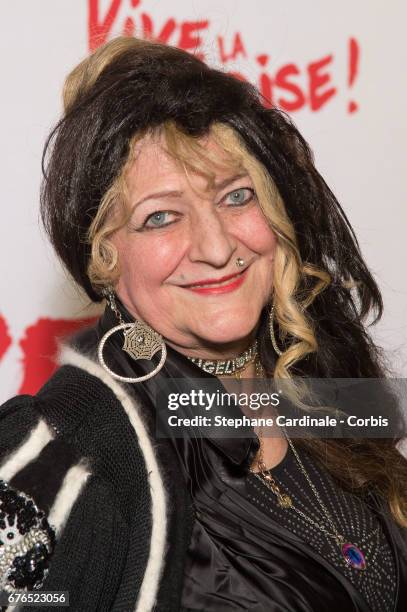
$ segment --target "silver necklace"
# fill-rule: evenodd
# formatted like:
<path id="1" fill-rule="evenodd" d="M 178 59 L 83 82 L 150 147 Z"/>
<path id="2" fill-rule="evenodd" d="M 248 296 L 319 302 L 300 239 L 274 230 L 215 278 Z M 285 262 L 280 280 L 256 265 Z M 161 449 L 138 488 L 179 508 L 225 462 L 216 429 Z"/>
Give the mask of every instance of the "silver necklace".
<path id="1" fill-rule="evenodd" d="M 234 358 L 225 360 L 207 359 L 188 357 L 189 360 L 205 372 L 218 376 L 231 376 L 243 370 L 248 364 L 253 362 L 257 356 L 258 350 L 257 339 L 253 344 L 241 354 Z"/>
<path id="2" fill-rule="evenodd" d="M 301 518 L 321 531 L 327 536 L 334 539 L 340 550 L 341 555 L 347 565 L 357 570 L 366 570 L 366 559 L 364 554 L 358 546 L 346 540 L 344 536 L 339 533 L 331 516 L 325 505 L 322 501 L 316 488 L 305 468 L 292 442 L 284 428 L 283 431 L 299 466 L 325 515 L 327 520 L 331 527 L 332 532 L 309 516 L 300 509 L 295 506 L 290 495 L 282 491 L 272 475 L 264 463 L 262 438 L 260 438 L 260 447 L 258 457 L 256 463 L 259 471 L 250 470 L 260 481 L 276 495 L 280 507 L 292 510 L 298 514 Z M 380 528 L 378 527 L 375 532 Z"/>

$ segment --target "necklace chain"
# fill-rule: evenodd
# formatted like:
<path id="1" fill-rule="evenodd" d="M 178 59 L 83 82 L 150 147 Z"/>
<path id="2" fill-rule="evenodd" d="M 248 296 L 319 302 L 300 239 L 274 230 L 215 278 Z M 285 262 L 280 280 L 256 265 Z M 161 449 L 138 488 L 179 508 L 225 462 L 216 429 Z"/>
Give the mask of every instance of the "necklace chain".
<path id="1" fill-rule="evenodd" d="M 332 533 L 323 526 L 319 524 L 294 505 L 291 498 L 288 494 L 282 492 L 279 486 L 270 472 L 267 468 L 264 462 L 263 446 L 262 437 L 260 441 L 259 455 L 257 461 L 259 472 L 250 471 L 277 496 L 279 505 L 284 508 L 290 508 L 305 520 L 336 541 L 338 545 L 344 543 L 344 537 L 338 532 L 332 519 L 324 503 L 323 503 L 315 486 L 312 482 L 292 442 L 284 428 L 282 429 L 300 468 L 312 490 L 327 519 L 331 526 L 334 533 Z"/>
<path id="2" fill-rule="evenodd" d="M 238 380 L 242 379 L 242 374 L 252 362 L 253 362 L 255 370 L 255 378 L 263 378 L 265 375 L 265 371 L 261 363 L 258 353 L 256 353 L 254 357 L 253 361 L 248 362 L 245 366 L 245 367 L 240 370 L 238 370 L 232 375 Z"/>
<path id="3" fill-rule="evenodd" d="M 304 466 L 293 443 L 286 433 L 285 428 L 283 428 L 284 433 L 298 463 L 300 467 L 317 500 L 333 530 L 335 534 L 337 542 L 341 544 L 344 540 L 344 536 L 340 535 L 328 510 L 322 500 L 314 484 L 311 480 L 309 475 Z"/>
<path id="4" fill-rule="evenodd" d="M 306 514 L 299 508 L 294 505 L 290 496 L 282 491 L 274 478 L 270 472 L 265 466 L 264 459 L 262 438 L 260 436 L 260 445 L 257 462 L 259 472 L 250 471 L 268 488 L 277 496 L 280 507 L 293 510 L 307 522 L 317 528 L 327 536 L 334 539 L 340 549 L 342 557 L 347 565 L 358 570 L 366 570 L 366 559 L 364 554 L 360 548 L 354 544 L 346 541 L 343 535 L 339 533 L 333 520 L 331 515 L 323 502 L 302 461 L 292 441 L 283 426 L 283 432 L 294 455 L 297 463 L 315 496 L 326 518 L 332 529 L 333 533 Z M 380 530 L 380 525 L 360 540 L 359 544 L 362 544 L 365 539 L 374 535 Z"/>

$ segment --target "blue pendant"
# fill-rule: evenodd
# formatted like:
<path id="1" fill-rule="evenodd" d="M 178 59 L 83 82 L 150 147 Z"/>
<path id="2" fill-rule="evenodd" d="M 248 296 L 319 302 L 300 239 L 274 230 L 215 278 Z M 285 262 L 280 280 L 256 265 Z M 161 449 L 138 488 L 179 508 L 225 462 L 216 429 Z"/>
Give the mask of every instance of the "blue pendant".
<path id="1" fill-rule="evenodd" d="M 341 546 L 342 555 L 344 559 L 348 566 L 352 567 L 358 570 L 366 570 L 366 562 L 365 557 L 362 551 L 355 545 L 351 543 L 346 543 Z"/>

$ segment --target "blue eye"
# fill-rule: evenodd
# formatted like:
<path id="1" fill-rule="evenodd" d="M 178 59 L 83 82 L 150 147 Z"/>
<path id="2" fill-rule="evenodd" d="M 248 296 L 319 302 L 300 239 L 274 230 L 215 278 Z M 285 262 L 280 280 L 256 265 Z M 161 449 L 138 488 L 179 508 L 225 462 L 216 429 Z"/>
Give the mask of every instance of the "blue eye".
<path id="1" fill-rule="evenodd" d="M 225 201 L 233 206 L 240 206 L 245 204 L 252 200 L 254 193 L 253 189 L 247 188 L 240 188 L 233 191 L 226 195 Z"/>
<path id="2" fill-rule="evenodd" d="M 146 227 L 162 227 L 172 222 L 168 220 L 168 217 L 171 213 L 168 211 L 157 211 L 148 217 L 144 225 Z"/>

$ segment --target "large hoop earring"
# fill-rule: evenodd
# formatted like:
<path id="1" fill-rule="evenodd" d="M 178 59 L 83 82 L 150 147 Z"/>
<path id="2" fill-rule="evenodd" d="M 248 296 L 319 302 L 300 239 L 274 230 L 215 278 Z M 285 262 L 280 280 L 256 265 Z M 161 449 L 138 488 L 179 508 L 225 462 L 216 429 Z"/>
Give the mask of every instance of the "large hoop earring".
<path id="1" fill-rule="evenodd" d="M 105 333 L 100 342 L 98 348 L 98 358 L 101 365 L 111 376 L 117 380 L 128 383 L 138 383 L 149 379 L 156 375 L 162 368 L 166 360 L 167 352 L 165 343 L 161 335 L 145 323 L 141 321 L 137 320 L 133 323 L 124 323 L 120 313 L 117 308 L 113 292 L 109 291 L 106 295 L 109 305 L 118 317 L 120 321 L 120 324 L 112 328 Z M 111 370 L 104 360 L 103 354 L 104 346 L 111 335 L 120 330 L 124 330 L 124 343 L 122 349 L 135 361 L 141 359 L 151 360 L 156 353 L 161 350 L 162 354 L 159 363 L 152 371 L 145 375 L 138 377 L 127 377 L 117 374 Z"/>
<path id="2" fill-rule="evenodd" d="M 277 344 L 274 329 L 274 304 L 272 304 L 270 309 L 269 318 L 269 331 L 272 344 L 273 347 L 277 355 L 280 356 L 284 353 L 280 350 Z"/>

